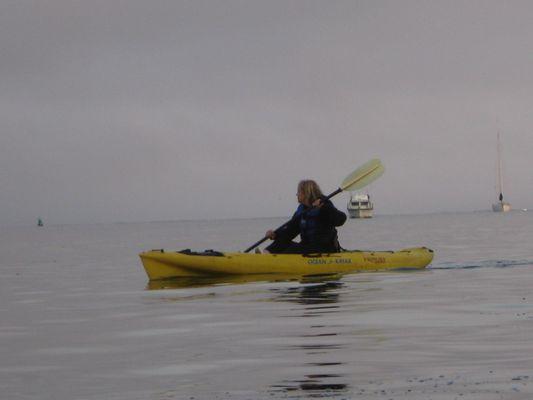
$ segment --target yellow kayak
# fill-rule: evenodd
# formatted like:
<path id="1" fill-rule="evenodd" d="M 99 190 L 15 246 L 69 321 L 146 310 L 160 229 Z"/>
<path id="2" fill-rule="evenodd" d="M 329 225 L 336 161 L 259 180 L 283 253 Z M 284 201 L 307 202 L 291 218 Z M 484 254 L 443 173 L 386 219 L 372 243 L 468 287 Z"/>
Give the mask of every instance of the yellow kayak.
<path id="1" fill-rule="evenodd" d="M 211 251 L 196 253 L 187 250 L 180 252 L 166 252 L 162 250 L 154 250 L 141 253 L 140 257 L 149 279 L 154 280 L 183 277 L 191 277 L 225 275 L 278 274 L 305 275 L 328 274 L 354 272 L 368 272 L 398 269 L 423 269 L 433 260 L 433 250 L 424 247 L 403 249 L 398 251 L 348 251 L 339 253 L 310 255 L 288 254 L 223 253 Z"/>

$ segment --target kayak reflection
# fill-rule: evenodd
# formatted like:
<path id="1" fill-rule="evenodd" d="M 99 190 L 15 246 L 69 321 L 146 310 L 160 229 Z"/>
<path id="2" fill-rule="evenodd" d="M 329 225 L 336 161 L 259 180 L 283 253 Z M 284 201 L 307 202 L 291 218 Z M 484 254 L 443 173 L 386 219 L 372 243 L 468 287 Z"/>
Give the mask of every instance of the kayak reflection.
<path id="1" fill-rule="evenodd" d="M 300 306 L 292 310 L 293 314 L 286 317 L 299 317 L 310 318 L 310 324 L 294 338 L 294 344 L 286 345 L 283 350 L 294 352 L 293 359 L 300 361 L 289 369 L 288 376 L 293 371 L 302 371 L 302 375 L 273 384 L 269 390 L 272 396 L 281 394 L 289 395 L 293 398 L 327 397 L 332 398 L 345 395 L 350 386 L 346 383 L 347 378 L 343 372 L 347 367 L 340 357 L 345 348 L 340 330 L 341 326 L 331 322 L 331 315 L 338 312 L 341 293 L 345 284 L 331 277 L 324 277 L 322 282 L 314 284 L 303 285 L 287 288 L 275 288 L 270 290 L 276 294 L 273 300 L 294 303 Z"/>
<path id="2" fill-rule="evenodd" d="M 301 275 L 285 274 L 257 274 L 253 275 L 234 275 L 214 276 L 182 277 L 173 279 L 155 280 L 149 281 L 146 286 L 146 290 L 156 290 L 177 289 L 205 287 L 217 285 L 223 285 L 240 284 L 265 282 L 269 283 L 280 282 L 298 282 L 303 284 L 314 283 L 318 283 L 326 281 L 337 280 L 341 278 L 342 274 Z"/>
<path id="3" fill-rule="evenodd" d="M 334 303 L 338 303 L 339 293 L 338 291 L 344 284 L 338 280 L 341 276 L 329 275 L 315 276 L 313 281 L 318 284 L 312 284 L 313 280 L 310 279 L 306 282 L 301 283 L 311 283 L 307 285 L 290 288 L 284 288 L 280 289 L 276 288 L 271 289 L 272 292 L 277 293 L 275 301 L 287 301 L 307 305 L 320 305 Z"/>

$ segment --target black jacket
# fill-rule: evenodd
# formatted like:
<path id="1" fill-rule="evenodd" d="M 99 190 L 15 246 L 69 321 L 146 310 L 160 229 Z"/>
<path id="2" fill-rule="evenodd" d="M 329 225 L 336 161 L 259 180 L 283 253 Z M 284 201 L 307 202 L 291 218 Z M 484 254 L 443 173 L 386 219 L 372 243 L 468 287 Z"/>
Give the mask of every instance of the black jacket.
<path id="1" fill-rule="evenodd" d="M 285 241 L 294 239 L 299 233 L 301 237 L 301 244 L 306 247 L 306 252 L 310 253 L 315 252 L 336 252 L 340 250 L 337 235 L 337 230 L 334 228 L 344 224 L 347 218 L 345 213 L 336 209 L 331 201 L 323 197 L 323 205 L 318 208 L 307 207 L 301 204 L 300 205 L 289 222 L 276 231 L 276 240 L 280 240 Z"/>

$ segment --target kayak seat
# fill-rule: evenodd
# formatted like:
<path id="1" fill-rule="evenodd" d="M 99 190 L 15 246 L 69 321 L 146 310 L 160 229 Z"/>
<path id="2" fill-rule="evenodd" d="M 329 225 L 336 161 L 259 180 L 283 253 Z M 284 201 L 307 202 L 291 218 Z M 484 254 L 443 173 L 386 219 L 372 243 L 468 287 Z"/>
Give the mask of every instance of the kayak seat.
<path id="1" fill-rule="evenodd" d="M 205 250 L 202 252 L 194 252 L 190 250 L 192 249 L 185 249 L 177 252 L 178 253 L 194 256 L 215 256 L 220 257 L 225 255 L 222 252 L 216 251 L 212 249 Z"/>

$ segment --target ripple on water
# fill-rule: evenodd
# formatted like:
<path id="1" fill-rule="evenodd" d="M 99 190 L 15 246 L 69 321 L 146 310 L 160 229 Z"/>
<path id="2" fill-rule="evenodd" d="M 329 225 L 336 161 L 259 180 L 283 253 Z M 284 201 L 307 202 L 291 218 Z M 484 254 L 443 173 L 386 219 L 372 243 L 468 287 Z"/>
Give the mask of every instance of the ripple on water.
<path id="1" fill-rule="evenodd" d="M 38 366 L 32 365 L 34 366 L 16 366 L 6 367 L 0 368 L 0 373 L 4 374 L 33 373 L 38 372 L 55 371 L 63 369 L 62 367 L 49 365 L 44 365 Z"/>
<path id="2" fill-rule="evenodd" d="M 21 326 L 7 326 L 3 327 L 0 327 L 0 337 L 14 337 L 19 336 L 26 335 L 30 333 L 30 331 L 28 328 Z"/>
<path id="3" fill-rule="evenodd" d="M 182 328 L 153 328 L 155 329 L 135 330 L 133 331 L 120 333 L 119 336 L 124 337 L 144 337 L 157 336 L 174 334 L 179 333 L 183 333 L 190 332 L 192 329 Z"/>
<path id="4" fill-rule="evenodd" d="M 78 355 L 89 354 L 108 353 L 116 350 L 108 346 L 106 347 L 58 347 L 41 349 L 36 352 L 40 354 L 51 355 Z"/>
<path id="5" fill-rule="evenodd" d="M 233 366 L 252 365 L 257 365 L 260 361 L 256 359 L 227 359 L 225 360 L 220 360 L 215 362 L 203 363 L 188 363 L 168 365 L 154 368 L 150 368 L 130 370 L 129 372 L 136 375 L 151 376 L 169 376 L 201 373 L 221 369 L 226 369 Z"/>

